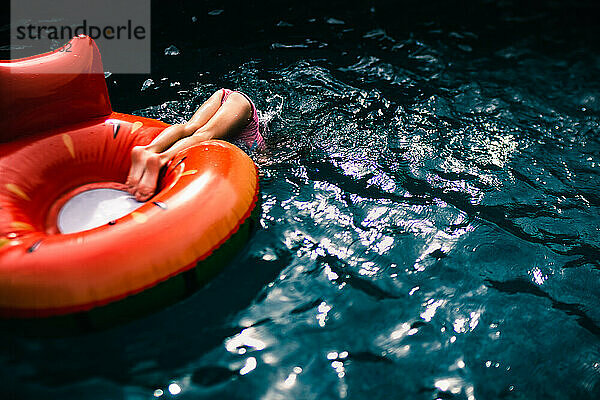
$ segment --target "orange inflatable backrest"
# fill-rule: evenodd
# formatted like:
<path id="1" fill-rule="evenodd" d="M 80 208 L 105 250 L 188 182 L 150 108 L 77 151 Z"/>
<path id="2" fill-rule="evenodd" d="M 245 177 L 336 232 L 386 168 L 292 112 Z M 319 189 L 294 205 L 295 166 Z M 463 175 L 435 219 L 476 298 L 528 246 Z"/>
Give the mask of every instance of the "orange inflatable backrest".
<path id="1" fill-rule="evenodd" d="M 26 136 L 108 115 L 112 112 L 99 51 L 93 40 L 86 36 L 77 36 L 61 48 L 49 53 L 12 61 L 0 61 L 0 142 L 8 142 Z"/>

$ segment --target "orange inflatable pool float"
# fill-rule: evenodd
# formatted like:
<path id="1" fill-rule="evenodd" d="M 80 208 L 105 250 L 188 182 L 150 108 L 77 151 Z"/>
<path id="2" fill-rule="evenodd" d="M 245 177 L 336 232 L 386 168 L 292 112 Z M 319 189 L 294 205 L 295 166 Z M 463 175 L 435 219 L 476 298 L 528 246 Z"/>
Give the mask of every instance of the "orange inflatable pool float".
<path id="1" fill-rule="evenodd" d="M 185 296 L 211 277 L 247 241 L 251 216 L 258 199 L 258 175 L 256 166 L 244 152 L 230 143 L 212 140 L 180 152 L 165 168 L 155 196 L 146 203 L 137 203 L 124 190 L 133 146 L 147 144 L 168 125 L 156 120 L 112 112 L 99 52 L 92 38 L 81 36 L 71 39 L 69 52 L 63 49 L 33 57 L 0 62 L 0 81 L 3 88 L 0 104 L 2 119 L 0 133 L 0 316 L 9 319 L 54 318 L 77 324 L 83 319 L 87 325 L 102 325 L 103 321 L 124 318 L 143 310 Z"/>

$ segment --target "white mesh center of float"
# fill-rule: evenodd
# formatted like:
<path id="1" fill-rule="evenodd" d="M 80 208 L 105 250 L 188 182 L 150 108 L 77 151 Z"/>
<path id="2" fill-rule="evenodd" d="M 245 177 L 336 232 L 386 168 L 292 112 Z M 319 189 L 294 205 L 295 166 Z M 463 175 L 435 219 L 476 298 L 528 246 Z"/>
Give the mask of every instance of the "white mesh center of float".
<path id="1" fill-rule="evenodd" d="M 93 189 L 77 194 L 66 202 L 59 212 L 57 220 L 57 225 L 61 233 L 65 234 L 79 232 L 92 229 L 124 216 L 141 207 L 144 203 L 136 201 L 132 195 L 124 191 L 113 189 L 102 188 L 98 189 Z"/>

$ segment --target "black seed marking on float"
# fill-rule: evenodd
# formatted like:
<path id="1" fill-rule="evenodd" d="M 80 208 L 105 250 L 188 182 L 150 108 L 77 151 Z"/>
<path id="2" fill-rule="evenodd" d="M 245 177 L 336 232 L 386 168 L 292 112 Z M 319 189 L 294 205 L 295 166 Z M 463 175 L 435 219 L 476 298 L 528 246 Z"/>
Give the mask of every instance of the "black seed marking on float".
<path id="1" fill-rule="evenodd" d="M 113 139 L 115 139 L 116 138 L 118 133 L 120 129 L 120 125 L 121 124 L 117 123 L 113 125 Z"/>
<path id="2" fill-rule="evenodd" d="M 38 240 L 31 246 L 27 249 L 27 253 L 32 253 L 37 250 L 40 246 L 42 242 L 42 240 Z"/>
<path id="3" fill-rule="evenodd" d="M 168 207 L 165 203 L 156 201 L 153 201 L 153 204 L 164 210 L 166 210 Z"/>
<path id="4" fill-rule="evenodd" d="M 112 225 L 111 226 L 116 224 L 116 220 L 112 220 L 108 222 L 108 225 Z"/>
<path id="5" fill-rule="evenodd" d="M 175 168 L 181 164 L 187 157 L 188 156 L 184 156 L 183 158 L 176 163 L 173 167 L 174 168 Z"/>

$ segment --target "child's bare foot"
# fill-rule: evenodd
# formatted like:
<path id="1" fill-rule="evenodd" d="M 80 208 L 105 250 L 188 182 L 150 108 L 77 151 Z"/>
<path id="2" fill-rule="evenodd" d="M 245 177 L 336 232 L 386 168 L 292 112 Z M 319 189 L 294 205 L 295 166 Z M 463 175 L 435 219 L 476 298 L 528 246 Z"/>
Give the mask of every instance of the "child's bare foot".
<path id="1" fill-rule="evenodd" d="M 126 184 L 128 191 L 133 195 L 137 186 L 142 176 L 145 166 L 145 162 L 147 150 L 146 151 L 145 146 L 135 146 L 131 152 L 131 161 L 132 161 L 128 176 L 125 184 Z"/>
<path id="2" fill-rule="evenodd" d="M 152 197 L 156 188 L 160 170 L 165 163 L 160 155 L 150 150 L 143 146 L 137 146 L 132 149 L 132 165 L 126 183 L 129 192 L 136 197 L 137 201 L 145 201 Z"/>
<path id="3" fill-rule="evenodd" d="M 164 164 L 161 160 L 160 155 L 154 153 L 146 159 L 145 169 L 142 177 L 137 186 L 135 194 L 136 200 L 141 201 L 145 201 L 152 197 L 156 189 L 160 170 Z"/>

